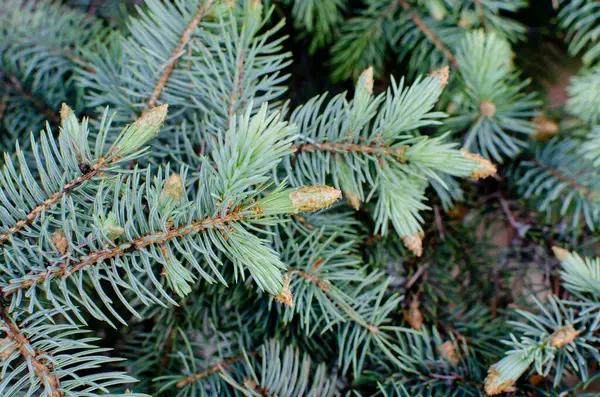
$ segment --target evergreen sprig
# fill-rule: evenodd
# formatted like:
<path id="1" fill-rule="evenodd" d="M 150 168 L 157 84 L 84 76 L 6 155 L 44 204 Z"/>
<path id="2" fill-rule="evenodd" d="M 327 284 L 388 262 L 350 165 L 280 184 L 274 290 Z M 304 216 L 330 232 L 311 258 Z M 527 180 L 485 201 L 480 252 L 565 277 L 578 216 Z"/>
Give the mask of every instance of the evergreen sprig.
<path id="1" fill-rule="evenodd" d="M 561 276 L 565 282 L 564 287 L 575 296 L 571 299 L 564 300 L 554 295 L 549 295 L 547 305 L 534 298 L 539 314 L 521 310 L 516 311 L 524 321 L 514 322 L 515 331 L 520 337 L 511 334 L 511 340 L 505 342 L 511 347 L 504 358 L 490 368 L 485 387 L 488 395 L 495 395 L 507 391 L 514 390 L 514 383 L 531 367 L 537 373 L 545 377 L 552 373 L 555 386 L 559 385 L 567 368 L 575 370 L 584 382 L 589 378 L 588 359 L 599 362 L 600 356 L 594 346 L 597 342 L 596 334 L 599 321 L 596 289 L 590 285 L 590 277 L 599 274 L 598 260 L 583 259 L 576 254 L 554 246 L 554 253 L 561 262 L 562 269 Z"/>
<path id="2" fill-rule="evenodd" d="M 82 109 L 81 96 L 72 78 L 78 64 L 83 62 L 82 54 L 85 48 L 102 39 L 107 31 L 100 20 L 52 1 L 4 0 L 0 4 L 0 82 L 0 130 L 3 136 L 1 143 L 3 151 L 11 149 L 15 140 L 20 139 L 27 145 L 29 141 L 22 139 L 31 131 L 36 133 L 43 129 L 47 119 L 55 129 L 60 123 L 57 113 L 60 103 L 65 102 L 75 104 L 77 109 Z"/>
<path id="3" fill-rule="evenodd" d="M 562 244 L 590 252 L 595 248 L 598 208 L 598 56 L 597 4 L 590 0 L 562 0 L 532 12 L 524 0 L 363 0 L 190 0 L 129 2 L 0 0 L 0 144 L 5 152 L 0 175 L 0 394 L 14 397 L 275 396 L 401 395 L 406 396 L 558 395 L 588 393 L 598 375 L 599 261 L 555 248 L 560 265 L 548 258 L 551 245 Z M 567 56 L 582 56 L 583 66 L 577 73 L 560 67 L 560 75 L 572 74 L 564 103 L 555 103 L 547 54 L 524 44 L 525 40 L 545 41 L 557 28 L 565 32 L 566 48 L 558 65 L 567 64 Z M 318 89 L 305 99 L 302 94 L 315 88 L 314 76 L 334 94 Z M 538 223 L 537 213 L 549 215 L 546 222 Z"/>

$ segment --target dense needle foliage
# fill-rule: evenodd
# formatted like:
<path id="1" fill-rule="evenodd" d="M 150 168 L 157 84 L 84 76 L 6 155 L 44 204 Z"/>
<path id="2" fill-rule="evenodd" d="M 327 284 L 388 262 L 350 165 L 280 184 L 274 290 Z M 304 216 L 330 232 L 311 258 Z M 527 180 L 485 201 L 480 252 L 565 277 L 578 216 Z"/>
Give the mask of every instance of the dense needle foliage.
<path id="1" fill-rule="evenodd" d="M 521 0 L 0 0 L 0 248 L 0 397 L 280 396 L 588 396 L 600 394 L 600 261 L 597 257 L 600 207 L 600 4 L 595 0 L 558 0 L 546 3 Z"/>

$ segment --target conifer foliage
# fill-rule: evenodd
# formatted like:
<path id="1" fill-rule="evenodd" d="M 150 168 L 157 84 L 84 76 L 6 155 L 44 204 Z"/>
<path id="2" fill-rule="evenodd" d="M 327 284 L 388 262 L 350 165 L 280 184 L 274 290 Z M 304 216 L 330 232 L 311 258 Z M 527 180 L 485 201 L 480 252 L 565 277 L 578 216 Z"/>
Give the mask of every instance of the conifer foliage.
<path id="1" fill-rule="evenodd" d="M 537 396 L 592 395 L 598 371 L 600 260 L 595 258 L 600 207 L 599 5 L 591 0 L 562 0 L 544 6 L 545 13 L 532 17 L 526 1 L 456 0 L 174 0 L 116 1 L 0 0 L 0 243 L 0 397 L 277 396 L 482 396 L 486 395 Z M 563 88 L 566 99 L 557 105 L 548 99 L 548 76 L 535 73 L 548 58 L 527 50 L 528 40 L 548 40 L 561 58 L 580 61 Z"/>

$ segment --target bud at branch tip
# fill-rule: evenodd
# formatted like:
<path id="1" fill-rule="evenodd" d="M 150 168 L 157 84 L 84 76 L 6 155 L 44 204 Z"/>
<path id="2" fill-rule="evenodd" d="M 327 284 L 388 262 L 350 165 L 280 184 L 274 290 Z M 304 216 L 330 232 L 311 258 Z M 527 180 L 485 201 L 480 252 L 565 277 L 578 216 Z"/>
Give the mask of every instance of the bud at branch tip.
<path id="1" fill-rule="evenodd" d="M 310 212 L 329 207 L 337 201 L 341 196 L 341 191 L 329 186 L 319 185 L 313 186 L 305 186 L 301 187 L 296 190 L 291 192 L 289 196 L 295 213 L 304 212 Z"/>

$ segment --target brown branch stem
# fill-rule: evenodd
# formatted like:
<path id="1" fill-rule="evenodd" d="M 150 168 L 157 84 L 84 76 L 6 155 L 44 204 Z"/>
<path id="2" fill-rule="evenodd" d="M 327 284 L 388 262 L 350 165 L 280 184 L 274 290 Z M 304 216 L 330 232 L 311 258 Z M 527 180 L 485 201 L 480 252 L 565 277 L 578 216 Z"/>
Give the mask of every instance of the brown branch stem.
<path id="1" fill-rule="evenodd" d="M 398 0 L 404 9 L 409 15 L 415 24 L 432 43 L 441 51 L 448 61 L 452 66 L 457 67 L 455 56 L 451 52 L 425 23 L 422 18 L 416 10 L 411 7 L 410 3 L 406 0 Z"/>
<path id="2" fill-rule="evenodd" d="M 320 277 L 310 273 L 305 272 L 293 267 L 288 267 L 288 271 L 317 285 L 323 292 L 327 292 L 331 283 L 327 280 L 325 280 Z"/>
<path id="3" fill-rule="evenodd" d="M 162 73 L 153 90 L 151 95 L 146 102 L 142 114 L 146 113 L 150 109 L 156 106 L 156 104 L 160 97 L 179 60 L 183 52 L 184 48 L 190 40 L 193 32 L 202 19 L 207 10 L 210 8 L 212 0 L 207 0 L 198 9 L 196 13 L 182 34 L 178 43 L 166 63 L 166 66 Z"/>
<path id="4" fill-rule="evenodd" d="M 485 14 L 484 8 L 482 3 L 481 0 L 473 0 L 477 9 L 478 15 L 479 18 L 482 25 L 482 26 L 486 27 L 487 25 L 487 20 Z"/>
<path id="5" fill-rule="evenodd" d="M 8 94 L 6 93 L 4 93 L 2 97 L 1 99 L 0 97 L 0 121 L 3 119 L 4 113 L 6 110 L 8 102 Z"/>
<path id="6" fill-rule="evenodd" d="M 272 397 L 272 396 L 267 389 L 256 383 L 254 380 L 250 379 L 244 379 L 243 384 L 244 382 L 244 387 L 245 386 L 261 396 L 262 397 Z"/>
<path id="7" fill-rule="evenodd" d="M 42 99 L 38 97 L 24 87 L 20 80 L 14 75 L 6 74 L 7 84 L 13 87 L 15 91 L 17 91 L 18 95 L 27 99 L 31 103 L 33 107 L 46 116 L 51 123 L 57 125 L 59 124 L 60 120 L 56 112 L 52 110 L 48 104 Z"/>
<path id="8" fill-rule="evenodd" d="M 584 196 L 590 200 L 594 200 L 598 197 L 598 193 L 590 192 L 588 188 L 579 184 L 579 183 L 571 179 L 557 170 L 551 167 L 546 166 L 540 163 L 536 160 L 533 161 L 538 167 L 543 169 L 551 173 L 555 177 L 561 181 L 567 183 Z"/>
<path id="9" fill-rule="evenodd" d="M 389 156 L 394 157 L 400 161 L 405 161 L 404 156 L 406 149 L 407 148 L 401 147 L 394 148 L 389 146 L 377 146 L 373 144 L 369 145 L 364 145 L 348 142 L 327 142 L 323 143 L 306 143 L 297 145 L 293 145 L 289 148 L 296 152 L 321 152 L 344 153 L 348 153 L 352 152 L 379 157 Z"/>
<path id="10" fill-rule="evenodd" d="M 333 295 L 330 288 L 332 284 L 329 280 L 325 279 L 314 274 L 302 271 L 294 267 L 288 267 L 288 271 L 317 285 L 329 299 L 349 316 L 355 322 L 374 334 L 379 334 L 380 330 L 376 325 L 367 322 L 347 304 L 337 296 Z M 319 258 L 312 268 L 315 270 L 321 265 L 323 260 Z"/>
<path id="11" fill-rule="evenodd" d="M 227 123 L 229 124 L 229 119 L 230 121 L 234 113 L 236 101 L 236 94 L 241 97 L 243 88 L 242 87 L 241 82 L 243 78 L 243 68 L 245 55 L 243 51 L 238 60 L 237 67 L 237 72 L 234 79 L 234 86 L 230 94 L 229 100 L 228 119 Z"/>
<path id="12" fill-rule="evenodd" d="M 64 195 L 72 191 L 80 186 L 87 181 L 91 179 L 100 172 L 101 169 L 107 165 L 107 163 L 104 158 L 100 158 L 91 168 L 91 170 L 86 173 L 81 175 L 75 180 L 64 185 L 61 191 L 56 192 L 42 203 L 28 212 L 25 218 L 18 221 L 6 232 L 0 234 L 0 246 L 10 240 L 12 236 L 20 231 L 35 220 L 38 216 L 51 208 L 56 204 L 61 201 Z"/>
<path id="13" fill-rule="evenodd" d="M 40 384 L 44 386 L 48 394 L 54 397 L 62 397 L 64 394 L 58 390 L 60 383 L 58 378 L 52 375 L 50 368 L 46 364 L 44 359 L 39 357 L 43 354 L 32 347 L 28 339 L 24 336 L 19 328 L 14 323 L 4 309 L 0 309 L 0 319 L 6 329 L 7 338 L 16 343 L 16 348 L 27 363 L 27 367 L 33 370 L 34 374 L 40 379 Z"/>
<path id="14" fill-rule="evenodd" d="M 214 373 L 223 371 L 228 368 L 232 365 L 242 360 L 247 356 L 242 354 L 237 356 L 230 358 L 222 360 L 218 362 L 207 370 L 203 372 L 190 375 L 176 384 L 176 387 L 181 388 L 185 387 L 189 384 L 199 381 L 206 378 Z M 253 351 L 247 354 L 251 355 L 249 356 L 254 356 L 258 355 L 258 351 Z"/>
<path id="15" fill-rule="evenodd" d="M 83 257 L 78 261 L 73 264 L 70 260 L 51 267 L 59 267 L 55 270 L 37 273 L 35 278 L 24 281 L 19 287 L 5 292 L 5 296 L 9 296 L 18 290 L 29 288 L 35 284 L 41 284 L 51 277 L 67 277 L 74 272 L 78 271 L 85 267 L 93 265 L 125 254 L 131 252 L 137 251 L 151 245 L 162 245 L 172 239 L 182 237 L 194 233 L 201 232 L 214 227 L 223 226 L 229 223 L 239 221 L 246 218 L 247 214 L 240 214 L 237 208 L 223 217 L 217 218 L 208 217 L 189 224 L 183 225 L 171 230 L 164 232 L 155 233 L 143 236 L 130 242 L 124 243 L 109 249 L 103 249 Z"/>

